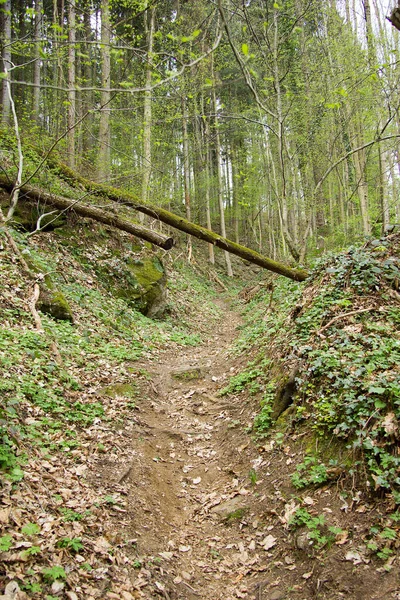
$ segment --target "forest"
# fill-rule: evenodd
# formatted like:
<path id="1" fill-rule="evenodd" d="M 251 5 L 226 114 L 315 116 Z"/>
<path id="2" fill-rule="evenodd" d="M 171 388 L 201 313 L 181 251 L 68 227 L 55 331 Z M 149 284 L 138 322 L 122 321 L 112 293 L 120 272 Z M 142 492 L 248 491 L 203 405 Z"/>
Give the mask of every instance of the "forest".
<path id="1" fill-rule="evenodd" d="M 398 153 L 398 32 L 385 18 L 391 7 L 365 0 L 361 3 L 298 1 L 284 3 L 252 2 L 235 3 L 193 2 L 106 2 L 76 6 L 76 2 L 17 4 L 2 3 L 3 74 L 2 121 L 12 129 L 14 108 L 22 136 L 40 148 L 44 158 L 56 151 L 68 166 L 95 181 L 133 192 L 143 202 L 163 207 L 275 259 L 305 263 L 307 257 L 353 243 L 398 221 L 399 158 Z M 21 183 L 35 178 L 26 163 Z"/>
<path id="2" fill-rule="evenodd" d="M 400 3 L 395 0 L 73 0 L 0 0 L 0 600 L 61 599 L 274 600 L 399 600 L 400 543 Z"/>

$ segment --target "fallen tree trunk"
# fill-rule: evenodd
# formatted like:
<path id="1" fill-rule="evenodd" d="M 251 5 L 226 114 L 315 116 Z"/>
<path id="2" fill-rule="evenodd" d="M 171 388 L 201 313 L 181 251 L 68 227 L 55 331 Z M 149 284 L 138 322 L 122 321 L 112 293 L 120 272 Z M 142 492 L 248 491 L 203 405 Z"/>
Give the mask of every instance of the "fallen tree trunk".
<path id="1" fill-rule="evenodd" d="M 145 240 L 166 250 L 171 249 L 174 243 L 173 238 L 161 234 L 117 216 L 107 211 L 62 197 L 51 194 L 37 188 L 27 185 L 23 185 L 20 189 L 21 193 L 30 199 L 37 201 L 45 202 L 49 206 L 62 210 L 73 210 L 80 215 L 108 225 L 129 233 L 141 239 Z M 0 186 L 11 193 L 13 187 L 13 183 L 8 181 L 6 177 L 0 175 Z"/>
<path id="2" fill-rule="evenodd" d="M 50 166 L 58 171 L 59 175 L 71 184 L 80 184 L 88 191 L 97 196 L 104 196 L 118 203 L 123 204 L 173 227 L 197 238 L 212 244 L 226 251 L 242 258 L 261 267 L 296 281 L 304 281 L 308 275 L 307 271 L 300 269 L 294 269 L 262 255 L 255 251 L 234 242 L 187 220 L 162 208 L 142 203 L 130 193 L 106 185 L 93 182 L 83 177 L 65 165 L 49 157 L 47 161 Z"/>

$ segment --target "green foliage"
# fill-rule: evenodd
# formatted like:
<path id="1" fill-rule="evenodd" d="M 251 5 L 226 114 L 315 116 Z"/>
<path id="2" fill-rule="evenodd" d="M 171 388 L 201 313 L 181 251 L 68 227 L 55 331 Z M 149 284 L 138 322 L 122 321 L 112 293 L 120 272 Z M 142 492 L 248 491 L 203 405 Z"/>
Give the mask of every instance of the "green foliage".
<path id="1" fill-rule="evenodd" d="M 312 456 L 306 456 L 302 462 L 296 466 L 296 472 L 291 477 L 292 484 L 298 489 L 301 489 L 310 485 L 320 485 L 324 483 L 328 480 L 328 475 L 326 466 L 318 461 L 316 457 Z"/>
<path id="2" fill-rule="evenodd" d="M 12 404 L 8 403 L 5 410 L 0 408 L 0 470 L 7 474 L 11 481 L 18 482 L 23 478 L 23 472 L 20 465 L 23 464 L 23 457 L 17 457 L 16 452 L 17 448 L 10 436 L 7 427 L 1 423 L 5 423 L 8 416 L 14 412 L 14 408 L 11 409 Z"/>
<path id="3" fill-rule="evenodd" d="M 48 568 L 44 568 L 41 572 L 43 577 L 47 582 L 52 583 L 57 580 L 65 580 L 67 577 L 67 575 L 64 569 L 64 568 L 59 565 L 55 565 L 53 566 Z"/>
<path id="4" fill-rule="evenodd" d="M 331 544 L 334 540 L 337 533 L 341 531 L 341 529 L 336 527 L 326 527 L 326 519 L 324 515 L 319 515 L 313 516 L 305 508 L 299 508 L 290 521 L 289 526 L 293 528 L 306 527 L 308 531 L 308 537 L 316 549 L 320 549 L 327 544 Z"/>
<path id="5" fill-rule="evenodd" d="M 367 544 L 368 549 L 380 559 L 386 562 L 394 552 L 400 539 L 400 535 L 398 523 L 400 522 L 400 512 L 398 511 L 389 515 L 370 528 Z"/>
<path id="6" fill-rule="evenodd" d="M 317 436 L 339 440 L 353 456 L 354 472 L 363 464 L 374 489 L 385 489 L 395 493 L 400 486 L 400 458 L 396 450 L 400 417 L 400 377 L 398 373 L 400 358 L 400 310 L 390 290 L 400 285 L 400 261 L 387 238 L 371 242 L 366 248 L 353 248 L 337 255 L 328 255 L 318 262 L 313 270 L 302 300 L 297 287 L 277 280 L 274 291 L 274 302 L 265 315 L 265 306 L 270 304 L 270 294 L 261 288 L 244 309 L 245 325 L 237 347 L 241 353 L 257 347 L 257 355 L 240 374 L 233 377 L 222 393 L 237 393 L 243 390 L 261 395 L 261 409 L 254 422 L 254 431 L 265 436 L 272 424 L 271 417 L 279 381 L 286 369 L 286 357 L 290 357 L 290 370 L 295 362 L 301 367 L 296 377 L 297 389 L 291 418 L 294 426 L 300 422 L 313 429 Z M 292 476 L 292 483 L 299 489 L 309 485 L 318 485 L 328 480 L 327 467 L 315 457 L 308 455 Z M 274 356 L 274 360 L 265 361 L 265 355 Z M 294 316 L 287 315 L 294 309 Z"/>
<path id="7" fill-rule="evenodd" d="M 249 477 L 251 485 L 255 486 L 257 482 L 258 478 L 257 473 L 255 470 L 256 469 L 250 469 L 249 473 Z"/>
<path id="8" fill-rule="evenodd" d="M 65 537 L 57 541 L 57 546 L 61 548 L 65 548 L 66 549 L 76 553 L 83 549 L 84 547 L 82 543 L 81 538 L 75 538 Z"/>
<path id="9" fill-rule="evenodd" d="M 85 519 L 86 518 L 91 515 L 91 511 L 87 510 L 83 512 L 78 512 L 73 510 L 73 509 L 61 507 L 59 510 L 62 515 L 63 520 L 66 522 L 78 522 Z"/>
<path id="10" fill-rule="evenodd" d="M 40 531 L 40 527 L 35 523 L 28 523 L 22 527 L 21 532 L 25 535 L 29 537 L 37 535 Z"/>
<path id="11" fill-rule="evenodd" d="M 28 558 L 32 556 L 35 556 L 41 553 L 42 551 L 41 547 L 33 545 L 33 546 L 30 547 L 23 551 L 23 556 L 26 558 Z"/>
<path id="12" fill-rule="evenodd" d="M 11 547 L 12 547 L 13 543 L 12 536 L 7 534 L 1 537 L 0 538 L 0 551 L 3 552 L 8 552 Z"/>
<path id="13" fill-rule="evenodd" d="M 273 380 L 266 385 L 266 389 L 264 393 L 260 402 L 261 409 L 259 413 L 255 417 L 253 425 L 254 429 L 258 435 L 262 435 L 266 433 L 271 426 L 273 421 L 271 416 L 273 408 L 273 403 L 275 398 L 276 388 L 276 384 Z"/>

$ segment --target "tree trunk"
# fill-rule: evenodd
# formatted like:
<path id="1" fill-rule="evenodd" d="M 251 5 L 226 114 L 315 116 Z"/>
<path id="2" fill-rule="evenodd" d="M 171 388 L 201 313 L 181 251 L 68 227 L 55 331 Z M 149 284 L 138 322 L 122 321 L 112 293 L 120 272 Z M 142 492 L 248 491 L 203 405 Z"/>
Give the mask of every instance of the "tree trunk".
<path id="1" fill-rule="evenodd" d="M 43 7 L 42 0 L 36 0 L 35 5 L 35 57 L 33 81 L 34 85 L 33 92 L 33 118 L 38 124 L 40 121 L 40 117 L 39 113 L 40 109 L 40 95 L 41 73 L 41 64 L 40 45 L 42 37 L 42 15 Z"/>
<path id="2" fill-rule="evenodd" d="M 20 190 L 24 197 L 28 198 L 43 205 L 54 207 L 63 211 L 71 210 L 83 217 L 89 218 L 126 232 L 160 247 L 166 250 L 171 249 L 174 243 L 171 237 L 166 236 L 108 212 L 95 207 L 86 205 L 69 199 L 51 194 L 37 188 L 27 185 L 23 185 Z M 14 186 L 5 176 L 0 175 L 0 186 L 11 193 Z"/>
<path id="3" fill-rule="evenodd" d="M 92 16 L 90 10 L 91 5 L 89 0 L 85 0 L 84 5 L 83 22 L 85 43 L 84 46 L 86 56 L 83 62 L 83 80 L 85 86 L 90 86 L 92 80 L 93 62 L 93 54 L 90 42 L 92 38 L 91 20 Z M 93 128 L 93 120 L 91 115 L 86 118 L 86 125 L 82 133 L 82 152 L 85 157 L 93 144 L 90 136 L 88 133 Z M 93 105 L 93 91 L 87 91 L 82 93 L 82 113 L 88 112 Z"/>
<path id="4" fill-rule="evenodd" d="M 70 0 L 68 7 L 68 22 L 69 26 L 68 33 L 68 86 L 69 89 L 68 94 L 68 162 L 71 168 L 75 168 L 75 130 L 74 126 L 76 118 L 75 116 L 76 108 L 76 95 L 75 86 L 76 82 L 75 63 L 76 52 L 75 45 L 76 40 L 75 17 L 75 0 Z"/>
<path id="5" fill-rule="evenodd" d="M 182 123 L 183 145 L 183 167 L 184 189 L 185 207 L 187 220 L 191 221 L 191 208 L 190 185 L 190 168 L 189 151 L 188 128 L 187 129 L 188 116 L 186 99 L 184 95 L 182 95 Z M 187 244 L 189 262 L 190 262 L 192 251 L 192 244 L 189 236 Z"/>
<path id="6" fill-rule="evenodd" d="M 110 49 L 110 17 L 109 0 L 102 0 L 101 5 L 101 86 L 102 90 L 100 104 L 101 103 L 99 133 L 99 152 L 97 176 L 101 182 L 108 179 L 110 167 L 110 114 L 108 109 L 108 105 L 110 100 L 110 80 L 111 72 Z"/>
<path id="7" fill-rule="evenodd" d="M 385 153 L 384 149 L 378 143 L 379 170 L 380 179 L 379 184 L 379 190 L 380 200 L 382 215 L 382 231 L 385 232 L 390 222 L 390 208 L 388 198 L 386 185 L 386 181 L 388 176 L 386 171 L 388 170 Z"/>
<path id="8" fill-rule="evenodd" d="M 206 213 L 206 217 L 207 229 L 212 230 L 211 212 L 210 205 L 210 195 L 211 175 L 211 171 L 210 167 L 211 163 L 211 158 L 209 140 L 210 133 L 209 128 L 209 120 L 206 116 L 204 127 L 204 143 L 205 165 L 205 172 L 206 180 L 205 193 Z M 209 262 L 214 265 L 215 264 L 214 249 L 213 243 L 208 245 L 209 253 Z"/>
<path id="9" fill-rule="evenodd" d="M 300 269 L 292 269 L 281 263 L 272 260 L 250 249 L 235 243 L 205 228 L 190 222 L 184 218 L 159 207 L 150 205 L 144 205 L 134 196 L 121 190 L 93 182 L 86 179 L 66 166 L 53 159 L 48 158 L 49 165 L 54 167 L 60 176 L 73 185 L 78 183 L 94 195 L 105 196 L 114 201 L 130 207 L 149 216 L 154 219 L 158 219 L 174 228 L 212 244 L 222 249 L 227 253 L 232 253 L 252 263 L 296 281 L 304 281 L 308 275 L 307 271 Z M 1 185 L 5 187 L 3 183 L 5 179 L 0 178 Z"/>
<path id="10" fill-rule="evenodd" d="M 220 215 L 220 226 L 222 237 L 226 238 L 225 216 L 225 212 L 223 200 L 223 184 L 222 177 L 221 154 L 219 127 L 217 112 L 217 105 L 216 100 L 215 87 L 213 87 L 213 105 L 215 116 L 215 124 L 214 139 L 216 155 L 217 185 L 218 202 Z M 228 276 L 232 278 L 233 274 L 230 258 L 228 251 L 225 251 L 225 258 Z"/>
<path id="11" fill-rule="evenodd" d="M 147 53 L 146 76 L 146 90 L 144 94 L 143 131 L 143 167 L 142 190 L 142 197 L 145 203 L 148 198 L 152 165 L 151 142 L 152 114 L 152 93 L 151 88 L 153 60 L 152 56 L 153 50 L 155 19 L 155 7 L 147 9 L 144 16 L 145 22 L 145 27 L 147 34 Z M 141 215 L 141 221 L 143 221 L 144 215 Z"/>
<path id="12" fill-rule="evenodd" d="M 1 40 L 3 49 L 2 54 L 2 70 L 8 72 L 11 66 L 11 0 L 6 0 L 2 6 L 2 21 L 3 25 L 2 30 L 2 40 Z M 3 124 L 8 125 L 10 121 L 11 104 L 6 80 L 3 78 L 2 85 L 2 120 Z"/>

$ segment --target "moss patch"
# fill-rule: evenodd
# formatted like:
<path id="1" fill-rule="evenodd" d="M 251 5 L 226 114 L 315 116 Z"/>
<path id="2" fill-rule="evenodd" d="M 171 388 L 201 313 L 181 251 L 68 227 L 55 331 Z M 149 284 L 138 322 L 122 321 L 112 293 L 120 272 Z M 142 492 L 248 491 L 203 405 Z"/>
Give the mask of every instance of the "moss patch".
<path id="1" fill-rule="evenodd" d="M 72 311 L 63 293 L 58 290 L 52 290 L 47 287 L 42 285 L 41 288 L 41 295 L 39 299 L 38 306 L 39 310 L 57 320 L 60 320 L 73 322 L 74 320 Z"/>
<path id="2" fill-rule="evenodd" d="M 102 394 L 113 398 L 118 397 L 124 397 L 130 399 L 136 398 L 138 393 L 137 385 L 133 384 L 129 384 L 117 383 L 106 387 L 101 390 Z"/>

